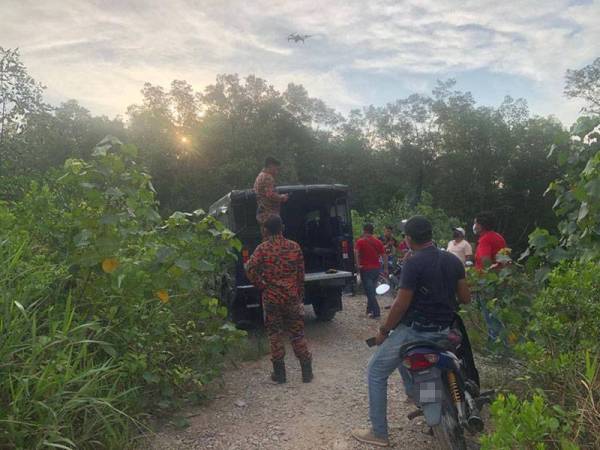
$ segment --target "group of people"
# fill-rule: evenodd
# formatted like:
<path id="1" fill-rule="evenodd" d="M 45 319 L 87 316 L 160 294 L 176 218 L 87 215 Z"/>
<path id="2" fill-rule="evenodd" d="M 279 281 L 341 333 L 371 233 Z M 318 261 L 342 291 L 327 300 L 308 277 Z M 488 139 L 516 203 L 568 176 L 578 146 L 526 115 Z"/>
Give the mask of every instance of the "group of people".
<path id="1" fill-rule="evenodd" d="M 387 416 L 387 380 L 396 369 L 400 370 L 407 395 L 411 397 L 411 375 L 401 364 L 399 348 L 404 344 L 418 339 L 435 341 L 447 338 L 460 303 L 465 304 L 471 302 L 471 294 L 466 278 L 465 265 L 474 260 L 475 267 L 480 270 L 495 263 L 496 253 L 507 245 L 501 235 L 495 232 L 492 216 L 484 213 L 476 216 L 472 231 L 479 237 L 474 257 L 471 246 L 465 239 L 465 229 L 458 227 L 453 230 L 453 239 L 443 251 L 434 244 L 432 223 L 424 216 L 414 216 L 402 223 L 404 239 L 400 242 L 394 238 L 392 227 L 387 227 L 381 240 L 375 237 L 373 225 L 365 225 L 363 234 L 355 243 L 356 262 L 367 297 L 367 315 L 380 319 L 381 313 L 375 291 L 377 279 L 388 276 L 390 258 L 402 258 L 403 264 L 398 290 L 388 315 L 382 322 L 375 340 L 378 348 L 368 364 L 369 415 L 371 426 L 351 433 L 357 440 L 374 445 L 389 446 Z M 275 178 L 279 172 L 280 162 L 269 157 L 254 186 L 257 198 L 257 220 L 261 227 L 263 241 L 255 250 L 245 266 L 248 279 L 261 290 L 266 329 L 270 341 L 273 370 L 270 378 L 277 383 L 286 383 L 283 337 L 284 332 L 289 333 L 294 352 L 300 362 L 303 383 L 313 380 L 312 358 L 304 333 L 303 305 L 304 289 L 304 263 L 301 248 L 297 243 L 284 238 L 280 207 L 289 198 L 275 191 Z M 489 328 L 494 318 L 484 310 Z"/>
<path id="2" fill-rule="evenodd" d="M 374 226 L 368 223 L 364 225 L 362 236 L 355 242 L 355 260 L 367 299 L 366 314 L 375 319 L 380 318 L 381 311 L 377 300 L 376 289 L 378 281 L 387 279 L 390 274 L 390 267 L 394 267 L 398 263 L 403 264 L 413 255 L 413 251 L 407 243 L 404 230 L 407 221 L 403 220 L 400 225 L 403 232 L 403 239 L 399 240 L 394 237 L 394 231 L 391 225 L 385 226 L 383 234 L 380 238 L 374 237 Z M 493 230 L 494 226 L 493 217 L 488 213 L 481 213 L 474 219 L 473 232 L 478 238 L 475 256 L 471 245 L 466 239 L 465 229 L 461 227 L 452 228 L 453 239 L 447 243 L 446 251 L 457 257 L 465 267 L 475 265 L 477 271 L 495 263 L 495 259 L 499 250 L 506 247 L 506 243 L 503 237 Z"/>

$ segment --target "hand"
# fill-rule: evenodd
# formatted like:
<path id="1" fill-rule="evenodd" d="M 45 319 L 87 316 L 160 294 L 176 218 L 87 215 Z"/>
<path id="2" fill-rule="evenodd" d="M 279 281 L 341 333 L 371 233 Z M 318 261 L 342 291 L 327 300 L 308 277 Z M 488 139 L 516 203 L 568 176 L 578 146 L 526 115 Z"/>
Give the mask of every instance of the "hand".
<path id="1" fill-rule="evenodd" d="M 283 203 L 287 202 L 289 198 L 289 194 L 284 194 L 282 195 L 281 196 L 281 200 Z"/>
<path id="2" fill-rule="evenodd" d="M 387 335 L 385 335 L 380 332 L 379 331 L 375 338 L 375 342 L 378 346 L 382 344 L 387 338 Z"/>

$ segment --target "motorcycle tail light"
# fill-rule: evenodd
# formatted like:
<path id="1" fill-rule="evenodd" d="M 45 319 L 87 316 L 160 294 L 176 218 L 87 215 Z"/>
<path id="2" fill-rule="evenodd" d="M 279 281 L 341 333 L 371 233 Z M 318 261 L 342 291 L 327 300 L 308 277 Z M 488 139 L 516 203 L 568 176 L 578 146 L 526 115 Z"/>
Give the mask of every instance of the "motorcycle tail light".
<path id="1" fill-rule="evenodd" d="M 439 359 L 439 355 L 435 353 L 414 353 L 406 356 L 403 360 L 403 364 L 406 368 L 414 371 L 419 370 L 426 369 L 436 364 Z"/>
<path id="2" fill-rule="evenodd" d="M 248 249 L 244 248 L 242 250 L 242 260 L 245 265 L 248 262 L 249 258 L 249 253 Z"/>

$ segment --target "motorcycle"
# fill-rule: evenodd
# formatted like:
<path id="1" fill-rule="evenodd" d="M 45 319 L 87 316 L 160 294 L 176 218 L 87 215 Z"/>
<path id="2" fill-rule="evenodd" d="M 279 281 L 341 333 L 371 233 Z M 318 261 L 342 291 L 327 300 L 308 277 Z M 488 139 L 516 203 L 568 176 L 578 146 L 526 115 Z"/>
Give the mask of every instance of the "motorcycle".
<path id="1" fill-rule="evenodd" d="M 467 450 L 464 431 L 474 434 L 483 431 L 484 425 L 480 412 L 483 405 L 491 402 L 494 391 L 480 393 L 479 377 L 473 361 L 467 334 L 460 316 L 457 315 L 447 341 L 440 342 L 418 341 L 406 344 L 400 349 L 402 364 L 412 378 L 413 382 L 412 390 L 409 394 L 419 409 L 408 416 L 410 420 L 422 415 L 430 427 L 441 449 L 450 450 Z"/>

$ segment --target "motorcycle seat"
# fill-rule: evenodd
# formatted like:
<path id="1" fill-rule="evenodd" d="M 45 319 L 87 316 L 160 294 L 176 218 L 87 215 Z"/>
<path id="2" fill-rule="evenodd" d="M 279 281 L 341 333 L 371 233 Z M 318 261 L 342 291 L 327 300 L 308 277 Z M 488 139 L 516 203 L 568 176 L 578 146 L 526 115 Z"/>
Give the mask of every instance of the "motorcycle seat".
<path id="1" fill-rule="evenodd" d="M 424 348 L 422 347 L 430 348 L 437 351 L 454 351 L 455 347 L 453 343 L 448 340 L 432 341 L 424 340 L 419 341 L 415 341 L 411 342 L 405 344 L 400 347 L 400 354 L 403 355 L 412 350 L 418 348 Z"/>

